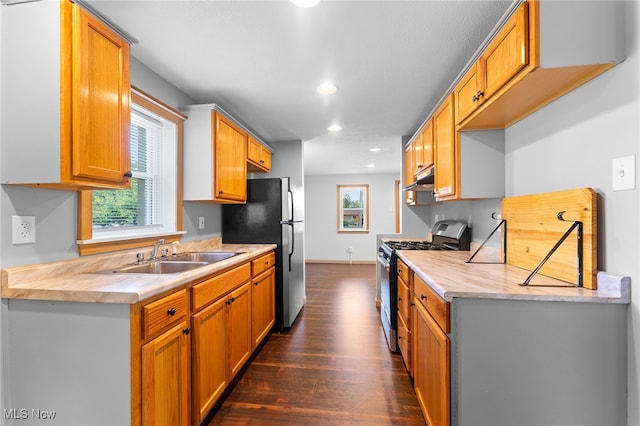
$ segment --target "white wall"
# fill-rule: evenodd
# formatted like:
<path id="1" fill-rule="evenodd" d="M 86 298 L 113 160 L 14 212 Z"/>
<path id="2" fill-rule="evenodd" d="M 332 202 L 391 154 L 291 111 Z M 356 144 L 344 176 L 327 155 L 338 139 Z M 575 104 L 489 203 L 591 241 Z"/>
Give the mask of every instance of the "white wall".
<path id="1" fill-rule="evenodd" d="M 376 234 L 395 232 L 395 181 L 400 179 L 399 175 L 393 174 L 364 174 L 362 175 L 306 175 L 305 180 L 305 226 L 306 238 L 305 251 L 307 260 L 350 262 L 375 262 L 377 253 Z M 337 185 L 369 184 L 369 214 L 370 228 L 368 233 L 364 234 L 337 233 L 338 216 L 337 195 Z M 347 251 L 348 247 L 354 248 L 351 257 Z"/>
<path id="2" fill-rule="evenodd" d="M 632 300 L 628 315 L 628 425 L 640 425 L 639 403 L 640 399 L 640 291 L 636 291 L 640 278 L 640 215 L 638 179 L 634 190 L 612 192 L 612 159 L 635 154 L 637 175 L 640 135 L 640 111 L 638 25 L 640 18 L 640 3 L 627 1 L 626 26 L 626 61 L 506 130 L 506 195 L 511 196 L 591 186 L 598 193 L 599 251 L 599 269 L 632 277 Z"/>

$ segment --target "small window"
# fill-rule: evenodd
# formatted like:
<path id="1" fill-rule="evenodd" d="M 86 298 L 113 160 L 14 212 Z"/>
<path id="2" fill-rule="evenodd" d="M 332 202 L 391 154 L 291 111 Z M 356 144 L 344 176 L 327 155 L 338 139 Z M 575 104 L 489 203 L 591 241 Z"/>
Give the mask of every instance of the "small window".
<path id="1" fill-rule="evenodd" d="M 368 232 L 369 228 L 368 209 L 368 185 L 338 185 L 338 232 Z"/>
<path id="2" fill-rule="evenodd" d="M 133 236 L 142 234 L 170 232 L 175 232 L 175 209 L 162 210 L 163 203 L 175 206 L 175 191 L 165 191 L 165 188 L 173 188 L 172 182 L 176 179 L 175 128 L 174 124 L 145 110 L 136 104 L 131 106 L 130 144 L 131 166 L 132 176 L 129 190 L 110 190 L 92 191 L 92 226 L 94 239 L 109 238 L 120 236 Z"/>

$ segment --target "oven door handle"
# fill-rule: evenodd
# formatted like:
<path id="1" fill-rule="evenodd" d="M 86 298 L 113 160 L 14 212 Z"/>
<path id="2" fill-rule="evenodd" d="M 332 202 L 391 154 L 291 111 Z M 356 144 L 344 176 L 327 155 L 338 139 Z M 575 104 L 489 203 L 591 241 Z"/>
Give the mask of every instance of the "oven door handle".
<path id="1" fill-rule="evenodd" d="M 388 260 L 382 256 L 379 255 L 377 258 L 378 262 L 388 271 L 390 271 L 390 264 Z"/>

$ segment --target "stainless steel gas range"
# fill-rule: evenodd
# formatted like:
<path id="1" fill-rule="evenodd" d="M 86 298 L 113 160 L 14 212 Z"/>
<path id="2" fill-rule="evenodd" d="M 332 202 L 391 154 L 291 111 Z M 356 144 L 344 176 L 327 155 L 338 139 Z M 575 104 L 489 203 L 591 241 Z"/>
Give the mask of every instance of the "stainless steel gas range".
<path id="1" fill-rule="evenodd" d="M 383 241 L 378 250 L 378 261 L 381 279 L 381 323 L 391 352 L 397 352 L 397 283 L 396 279 L 397 257 L 397 250 L 470 250 L 470 228 L 463 222 L 448 220 L 443 220 L 435 223 L 431 232 L 433 241 L 417 240 L 393 240 Z"/>

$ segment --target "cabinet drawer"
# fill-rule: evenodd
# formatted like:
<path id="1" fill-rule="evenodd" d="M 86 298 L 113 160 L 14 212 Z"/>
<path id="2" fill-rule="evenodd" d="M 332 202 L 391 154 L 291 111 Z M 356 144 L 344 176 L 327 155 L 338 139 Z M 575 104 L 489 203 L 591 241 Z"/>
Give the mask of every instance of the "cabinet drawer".
<path id="1" fill-rule="evenodd" d="M 397 271 L 396 271 L 398 276 L 403 279 L 406 284 L 410 286 L 410 270 L 407 266 L 402 260 L 398 259 L 397 262 L 397 268 L 396 266 Z"/>
<path id="2" fill-rule="evenodd" d="M 444 332 L 448 333 L 450 330 L 450 304 L 444 300 L 432 290 L 430 286 L 422 280 L 419 276 L 415 275 L 414 278 L 414 295 L 417 300 L 416 303 L 421 303 L 431 315 Z"/>
<path id="3" fill-rule="evenodd" d="M 410 324 L 410 317 L 411 313 L 410 310 L 411 300 L 412 300 L 409 287 L 405 284 L 404 280 L 400 279 L 399 278 L 397 287 L 398 293 L 398 314 L 402 317 L 406 324 Z"/>
<path id="4" fill-rule="evenodd" d="M 272 252 L 256 259 L 251 262 L 252 276 L 256 276 L 262 272 L 275 265 L 275 254 L 276 253 Z"/>
<path id="5" fill-rule="evenodd" d="M 194 311 L 199 309 L 216 299 L 234 289 L 251 278 L 251 264 L 247 263 L 234 269 L 208 279 L 192 287 L 192 307 Z"/>
<path id="6" fill-rule="evenodd" d="M 147 338 L 161 331 L 170 324 L 176 323 L 185 317 L 187 309 L 186 290 L 182 290 L 177 292 L 142 307 L 142 312 L 144 337 Z"/>

